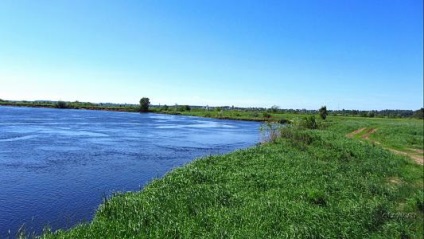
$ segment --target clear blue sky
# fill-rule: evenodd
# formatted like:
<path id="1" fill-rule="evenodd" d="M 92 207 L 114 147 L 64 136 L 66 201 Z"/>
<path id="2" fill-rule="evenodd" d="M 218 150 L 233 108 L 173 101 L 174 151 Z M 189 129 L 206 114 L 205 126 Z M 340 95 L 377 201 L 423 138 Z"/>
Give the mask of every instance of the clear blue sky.
<path id="1" fill-rule="evenodd" d="M 127 103 L 137 103 L 142 96 L 150 97 L 152 104 L 228 105 L 241 106 L 295 108 L 316 109 L 325 104 L 330 109 L 417 109 L 423 107 L 423 0 L 417 0 L 234 0 L 133 0 L 117 1 L 95 0 L 2 0 L 0 4 L 0 98 L 11 100 L 54 100 Z"/>

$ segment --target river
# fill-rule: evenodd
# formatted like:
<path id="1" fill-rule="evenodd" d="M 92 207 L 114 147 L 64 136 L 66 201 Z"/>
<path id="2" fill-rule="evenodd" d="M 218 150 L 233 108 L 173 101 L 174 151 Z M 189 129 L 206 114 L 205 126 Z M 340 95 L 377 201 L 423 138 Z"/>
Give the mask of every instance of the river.
<path id="1" fill-rule="evenodd" d="M 103 198 L 109 196 L 114 192 L 121 192 L 139 190 L 151 180 L 162 176 L 174 168 L 185 164 L 196 158 L 213 154 L 220 154 L 251 146 L 259 141 L 259 123 L 253 122 L 209 119 L 205 118 L 156 114 L 79 110 L 70 110 L 38 108 L 0 107 L 0 238 L 9 237 L 14 238 L 20 227 L 28 233 L 39 234 L 47 225 L 53 229 L 67 229 L 80 222 L 86 222 L 92 219 Z"/>

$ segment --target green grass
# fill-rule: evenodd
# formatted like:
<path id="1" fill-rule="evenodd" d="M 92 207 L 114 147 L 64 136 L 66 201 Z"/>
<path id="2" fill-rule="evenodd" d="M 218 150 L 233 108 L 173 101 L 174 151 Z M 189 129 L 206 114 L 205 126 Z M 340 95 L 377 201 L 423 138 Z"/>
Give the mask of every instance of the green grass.
<path id="1" fill-rule="evenodd" d="M 361 128 L 372 129 L 376 129 L 377 131 L 370 135 L 370 140 L 379 142 L 379 143 L 388 148 L 403 150 L 412 149 L 418 149 L 423 150 L 424 140 L 424 127 L 423 120 L 415 119 L 397 119 L 367 118 L 341 117 L 331 117 L 328 123 L 331 130 L 342 134 L 347 134 Z M 366 133 L 366 130 L 356 136 L 359 138 Z"/>
<path id="2" fill-rule="evenodd" d="M 243 109 L 245 110 L 217 110 L 193 109 L 189 111 L 177 111 L 170 107 L 168 111 L 164 111 L 159 108 L 151 108 L 152 112 L 166 114 L 175 114 L 191 116 L 205 117 L 209 118 L 226 119 L 238 120 L 259 121 L 277 121 L 285 119 L 291 119 L 300 115 L 298 114 L 271 113 L 263 110 Z"/>
<path id="3" fill-rule="evenodd" d="M 380 127 L 382 134 L 374 136 L 383 142 L 391 134 L 398 134 L 398 130 L 391 130 L 393 124 L 401 129 L 397 140 L 402 147 L 412 147 L 416 142 L 400 140 L 423 130 L 414 121 L 346 119 L 331 118 L 320 125 L 326 129 L 316 130 L 298 129 L 294 127 L 283 129 L 282 136 L 273 143 L 269 143 L 225 155 L 202 158 L 169 173 L 165 177 L 153 181 L 141 191 L 114 195 L 100 206 L 92 223 L 79 225 L 68 231 L 46 232 L 41 238 L 421 238 L 424 232 L 422 221 L 424 212 L 423 167 L 413 163 L 406 157 L 395 155 L 379 146 L 345 137 L 347 133 L 362 127 Z"/>

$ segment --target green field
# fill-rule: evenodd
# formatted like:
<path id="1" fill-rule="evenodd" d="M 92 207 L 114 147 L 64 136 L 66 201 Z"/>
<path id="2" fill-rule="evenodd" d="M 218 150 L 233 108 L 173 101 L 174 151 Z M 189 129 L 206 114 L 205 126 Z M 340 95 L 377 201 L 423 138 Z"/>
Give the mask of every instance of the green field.
<path id="1" fill-rule="evenodd" d="M 318 129 L 309 129 L 296 122 L 301 122 L 303 116 L 293 115 L 283 115 L 294 123 L 287 127 L 264 127 L 264 132 L 270 140 L 270 131 L 278 136 L 273 140 L 246 150 L 240 150 L 226 155 L 206 157 L 174 170 L 162 178 L 153 181 L 141 191 L 114 195 L 100 206 L 92 223 L 79 225 L 68 231 L 46 232 L 41 238 L 422 238 L 424 214 L 423 166 L 418 164 L 408 155 L 394 154 L 387 149 L 423 151 L 423 121 L 411 119 L 373 119 L 341 117 L 330 117 L 325 121 L 318 121 Z M 352 134 L 362 128 L 378 130 L 363 130 L 370 134 L 363 132 Z"/>

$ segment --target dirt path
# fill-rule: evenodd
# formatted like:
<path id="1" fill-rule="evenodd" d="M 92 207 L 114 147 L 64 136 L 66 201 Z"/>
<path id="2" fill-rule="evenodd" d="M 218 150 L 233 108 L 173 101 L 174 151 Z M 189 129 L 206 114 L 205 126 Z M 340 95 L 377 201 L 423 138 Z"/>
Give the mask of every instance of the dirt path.
<path id="1" fill-rule="evenodd" d="M 417 164 L 424 165 L 424 151 L 419 149 L 412 149 L 404 150 L 402 151 L 387 147 L 382 147 L 396 154 L 400 155 L 404 155 L 409 157 L 414 160 Z M 353 138 L 358 135 L 361 134 L 360 138 L 371 142 L 375 144 L 381 145 L 381 143 L 375 140 L 370 140 L 370 136 L 379 130 L 375 128 L 368 128 L 370 129 L 365 128 L 361 128 L 359 129 L 354 131 L 346 135 L 349 138 Z M 364 131 L 366 133 L 362 134 Z"/>
<path id="2" fill-rule="evenodd" d="M 370 136 L 376 132 L 377 132 L 378 129 L 374 128 L 361 128 L 359 129 L 354 131 L 346 135 L 347 137 L 352 138 L 358 135 L 360 135 L 360 138 L 368 140 Z"/>
<path id="3" fill-rule="evenodd" d="M 377 132 L 378 129 L 374 128 L 371 128 L 367 130 L 365 134 L 360 137 L 367 140 L 369 140 L 369 137 L 376 132 Z"/>
<path id="4" fill-rule="evenodd" d="M 348 138 L 352 138 L 361 133 L 365 130 L 367 129 L 365 128 L 361 128 L 359 129 L 354 131 L 346 135 Z"/>

